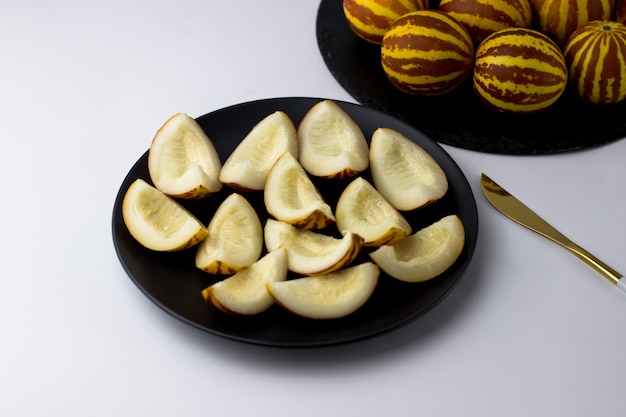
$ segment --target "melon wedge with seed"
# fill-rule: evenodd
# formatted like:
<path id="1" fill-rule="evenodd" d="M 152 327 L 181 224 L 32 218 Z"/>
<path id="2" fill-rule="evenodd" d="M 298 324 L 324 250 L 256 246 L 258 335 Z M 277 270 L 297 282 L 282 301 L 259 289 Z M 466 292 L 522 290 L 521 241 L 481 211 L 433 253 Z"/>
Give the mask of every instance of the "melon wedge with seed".
<path id="1" fill-rule="evenodd" d="M 377 285 L 379 276 L 379 268 L 371 262 L 368 262 L 326 274 L 309 277 L 304 277 L 267 284 L 268 291 L 278 304 L 289 311 L 300 316 L 312 319 L 337 319 L 353 313 L 363 306 L 371 296 Z"/>
<path id="2" fill-rule="evenodd" d="M 286 151 L 297 157 L 299 145 L 296 128 L 288 115 L 281 111 L 276 111 L 263 119 L 257 124 L 252 129 L 233 151 L 224 163 L 219 174 L 220 181 L 236 189 L 248 191 L 253 190 L 260 190 L 264 188 L 266 179 L 270 169 L 281 154 Z"/>
<path id="3" fill-rule="evenodd" d="M 374 185 L 387 201 L 397 209 L 404 211 L 424 207 L 443 197 L 447 191 L 448 185 L 446 174 L 434 158 L 423 148 L 399 132 L 389 128 L 378 128 L 372 135 L 369 155 L 371 172 Z"/>
<path id="4" fill-rule="evenodd" d="M 179 251 L 195 245 L 207 237 L 208 232 L 205 226 L 191 213 L 179 203 L 142 179 L 137 179 L 130 186 L 123 197 L 122 210 L 123 219 L 131 235 L 143 246 L 154 251 Z"/>
<path id="5" fill-rule="evenodd" d="M 337 229 L 342 230 L 349 230 L 361 236 L 364 240 L 364 246 L 375 247 L 395 243 L 403 239 L 412 232 L 411 226 L 401 213 L 389 203 L 385 199 L 367 180 L 361 177 L 356 177 L 344 190 L 340 196 L 335 211 Z"/>
<path id="6" fill-rule="evenodd" d="M 335 222 L 335 217 L 331 208 L 327 203 L 298 161 L 290 152 L 284 152 L 278 159 L 268 174 L 264 192 L 264 203 L 269 214 L 278 219 L 302 229 L 321 229 Z"/>
<path id="7" fill-rule="evenodd" d="M 251 265 L 259 259 L 263 248 L 263 232 L 260 220 L 255 210 L 243 196 L 237 193 L 232 193 L 220 205 L 213 216 L 208 226 L 208 236 L 198 247 L 195 260 L 196 267 L 211 274 L 231 274 Z"/>
<path id="8" fill-rule="evenodd" d="M 369 166 L 368 151 L 368 145 L 364 135 L 357 123 L 335 102 L 331 100 L 324 100 L 316 104 L 306 113 L 298 127 L 298 135 L 300 143 L 299 160 L 304 169 L 312 175 L 327 178 L 344 178 L 353 176 L 365 170 Z"/>
<path id="9" fill-rule="evenodd" d="M 371 259 L 384 271 L 390 276 L 402 281 L 411 282 L 422 282 L 433 278 L 441 274 L 451 267 L 458 258 L 463 250 L 465 239 L 465 234 L 462 222 L 457 215 L 449 215 L 411 235 L 394 245 L 381 247 L 370 253 Z"/>
<path id="10" fill-rule="evenodd" d="M 148 167 L 150 176 L 156 188 L 164 193 L 173 197 L 185 199 L 201 199 L 217 192 L 223 187 L 219 177 L 221 166 L 221 161 L 213 143 L 195 119 L 183 113 L 178 113 L 171 117 L 157 132 L 150 146 L 148 157 Z"/>
<path id="11" fill-rule="evenodd" d="M 202 292 L 203 298 L 219 309 L 227 313 L 241 315 L 253 315 L 262 313 L 270 307 L 274 302 L 266 287 L 267 284 L 286 280 L 288 271 L 286 253 L 282 248 L 275 251 L 268 253 L 249 267 L 243 269 L 233 275 L 206 288 Z"/>
<path id="12" fill-rule="evenodd" d="M 264 230 L 264 239 L 267 250 L 272 251 L 282 247 L 287 251 L 288 270 L 304 275 L 322 274 L 345 267 L 354 260 L 362 248 L 363 244 L 363 238 L 347 230 L 340 239 L 338 238 L 310 230 L 302 230 L 283 222 L 268 218 Z"/>

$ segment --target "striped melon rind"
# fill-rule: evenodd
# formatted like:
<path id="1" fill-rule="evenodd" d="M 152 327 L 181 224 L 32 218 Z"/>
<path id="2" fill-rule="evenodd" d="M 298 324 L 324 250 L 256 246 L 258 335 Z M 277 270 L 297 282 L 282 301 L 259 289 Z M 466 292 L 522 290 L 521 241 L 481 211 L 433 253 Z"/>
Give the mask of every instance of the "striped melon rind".
<path id="1" fill-rule="evenodd" d="M 467 29 L 471 36 L 474 42 L 478 44 L 488 36 L 500 30 L 513 27 L 518 27 L 531 28 L 533 16 L 530 0 L 440 0 L 439 10 L 446 12 L 463 24 Z"/>
<path id="2" fill-rule="evenodd" d="M 626 0 L 618 0 L 616 4 L 615 15 L 615 21 L 619 22 L 620 23 L 626 24 Z"/>
<path id="3" fill-rule="evenodd" d="M 486 38 L 477 48 L 473 79 L 474 88 L 479 97 L 490 106 L 502 112 L 523 113 L 532 113 L 542 111 L 554 103 L 561 96 L 567 85 L 568 74 L 565 59 L 561 50 L 549 37 L 535 30 L 523 28 L 513 28 L 500 31 Z"/>
<path id="4" fill-rule="evenodd" d="M 428 95 L 437 95 L 451 91 L 462 83 L 471 71 L 474 54 L 473 42 L 466 28 L 455 19 L 446 13 L 436 10 L 421 10 L 404 15 L 398 19 L 384 36 L 381 47 L 381 60 L 384 71 L 391 83 L 401 90 L 411 94 Z"/>
<path id="5" fill-rule="evenodd" d="M 429 5 L 427 0 L 343 0 L 343 10 L 347 21 L 352 31 L 360 37 L 372 43 L 377 44 L 381 43 L 384 35 L 396 19 L 403 15 L 413 11 L 427 9 Z"/>
<path id="6" fill-rule="evenodd" d="M 616 103 L 626 98 L 626 25 L 617 22 L 605 21 L 593 21 L 573 32 L 564 50 L 564 54 L 568 65 L 570 83 L 582 98 L 595 104 L 607 104 Z"/>
<path id="7" fill-rule="evenodd" d="M 615 4 L 615 0 L 531 0 L 536 22 L 541 32 L 546 34 L 554 40 L 561 47 L 563 47 L 572 33 L 578 28 L 589 22 L 596 20 L 610 20 L 613 14 Z"/>

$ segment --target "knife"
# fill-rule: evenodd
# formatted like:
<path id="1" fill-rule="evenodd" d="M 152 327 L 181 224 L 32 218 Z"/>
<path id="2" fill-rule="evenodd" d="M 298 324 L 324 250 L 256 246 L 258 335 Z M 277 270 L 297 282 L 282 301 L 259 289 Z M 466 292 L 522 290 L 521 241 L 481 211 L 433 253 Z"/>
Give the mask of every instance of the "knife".
<path id="1" fill-rule="evenodd" d="M 483 193 L 490 204 L 503 214 L 518 223 L 566 248 L 599 272 L 619 288 L 626 291 L 626 278 L 590 253 L 569 239 L 529 208 L 482 172 L 481 177 L 481 186 Z"/>

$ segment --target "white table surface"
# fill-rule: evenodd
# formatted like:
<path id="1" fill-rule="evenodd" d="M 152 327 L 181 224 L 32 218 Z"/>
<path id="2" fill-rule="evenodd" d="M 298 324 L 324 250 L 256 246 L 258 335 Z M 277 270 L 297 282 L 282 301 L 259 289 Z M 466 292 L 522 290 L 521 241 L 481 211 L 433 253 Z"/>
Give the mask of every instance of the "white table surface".
<path id="1" fill-rule="evenodd" d="M 0 13 L 0 133 L 3 147 L 0 168 L 2 191 L 0 245 L 0 416 L 178 416 L 182 415 L 345 416 L 603 416 L 623 414 L 626 373 L 626 295 L 564 249 L 506 219 L 487 204 L 479 189 L 479 173 L 486 172 L 576 241 L 619 271 L 626 272 L 626 140 L 581 152 L 535 157 L 491 155 L 445 146 L 470 181 L 476 197 L 480 221 L 478 244 L 471 266 L 451 295 L 423 318 L 383 336 L 337 347 L 293 350 L 242 344 L 197 330 L 167 315 L 139 291 L 118 263 L 110 233 L 113 201 L 125 174 L 148 146 L 157 128 L 172 114 L 183 111 L 195 117 L 234 104 L 268 97 L 311 96 L 354 102 L 327 71 L 314 38 L 318 0 L 220 1 L 25 1 L 4 1 Z"/>

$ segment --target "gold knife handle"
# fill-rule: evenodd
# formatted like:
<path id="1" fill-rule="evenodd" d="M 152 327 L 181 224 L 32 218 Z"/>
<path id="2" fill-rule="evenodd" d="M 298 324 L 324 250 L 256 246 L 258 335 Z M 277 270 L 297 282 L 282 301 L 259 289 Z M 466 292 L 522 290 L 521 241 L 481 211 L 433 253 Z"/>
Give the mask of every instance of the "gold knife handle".
<path id="1" fill-rule="evenodd" d="M 618 284 L 622 276 L 621 274 L 606 264 L 586 250 L 572 241 L 557 230 L 550 226 L 548 230 L 541 231 L 535 230 L 569 250 L 589 265 L 595 269 L 615 284 Z"/>

